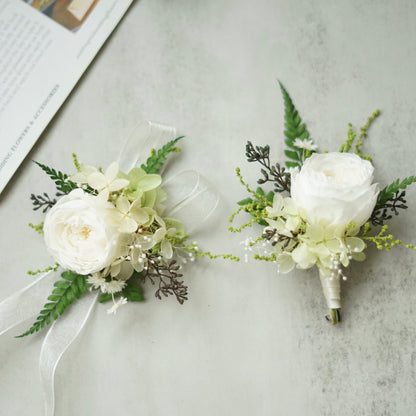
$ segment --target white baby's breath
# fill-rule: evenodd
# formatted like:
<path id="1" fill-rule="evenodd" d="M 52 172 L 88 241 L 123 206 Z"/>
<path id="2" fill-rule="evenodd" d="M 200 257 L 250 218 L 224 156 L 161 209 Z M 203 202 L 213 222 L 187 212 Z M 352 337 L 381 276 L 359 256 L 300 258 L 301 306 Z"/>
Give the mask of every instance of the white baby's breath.
<path id="1" fill-rule="evenodd" d="M 113 305 L 111 308 L 107 309 L 107 313 L 110 314 L 116 314 L 119 307 L 127 303 L 127 299 L 124 297 L 120 297 L 120 299 L 116 301 L 113 301 Z"/>

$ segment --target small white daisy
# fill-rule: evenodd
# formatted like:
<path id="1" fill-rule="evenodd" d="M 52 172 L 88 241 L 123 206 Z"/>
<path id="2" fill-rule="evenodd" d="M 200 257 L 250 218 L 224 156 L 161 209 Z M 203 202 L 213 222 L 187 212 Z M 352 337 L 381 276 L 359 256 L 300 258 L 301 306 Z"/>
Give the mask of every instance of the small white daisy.
<path id="1" fill-rule="evenodd" d="M 102 277 L 101 273 L 93 273 L 92 275 L 87 278 L 87 282 L 92 285 L 93 288 L 96 289 L 101 288 L 107 284 L 107 283 L 104 277 Z"/>
<path id="2" fill-rule="evenodd" d="M 316 150 L 318 148 L 317 145 L 315 145 L 311 139 L 304 139 L 296 138 L 293 143 L 293 145 L 300 149 L 302 149 L 312 151 Z"/>
<path id="3" fill-rule="evenodd" d="M 106 285 L 101 287 L 102 292 L 104 293 L 108 293 L 113 294 L 119 292 L 126 286 L 126 282 L 121 280 L 114 279 L 109 282 L 106 282 Z"/>

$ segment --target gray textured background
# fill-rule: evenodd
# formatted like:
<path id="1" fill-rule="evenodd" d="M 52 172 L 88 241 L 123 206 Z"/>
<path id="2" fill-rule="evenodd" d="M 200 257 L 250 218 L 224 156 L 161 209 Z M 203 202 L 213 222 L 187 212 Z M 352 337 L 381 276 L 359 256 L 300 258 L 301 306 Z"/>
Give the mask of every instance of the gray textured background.
<path id="1" fill-rule="evenodd" d="M 234 202 L 245 196 L 233 172 L 238 165 L 247 179 L 254 181 L 258 169 L 244 160 L 245 140 L 271 145 L 274 158 L 283 159 L 283 106 L 277 78 L 285 84 L 321 150 L 337 150 L 346 135 L 348 121 L 359 127 L 377 107 L 383 114 L 371 129 L 366 151 L 374 156 L 377 180 L 381 185 L 414 173 L 415 108 L 415 1 L 383 1 L 225 1 L 137 0 L 26 160 L 0 199 L 1 300 L 30 283 L 25 271 L 51 264 L 40 237 L 25 225 L 42 220 L 40 213 L 31 212 L 30 193 L 54 190 L 46 177 L 30 162 L 31 158 L 71 172 L 71 152 L 90 164 L 106 166 L 118 156 L 119 145 L 138 120 L 151 119 L 176 125 L 185 136 L 182 155 L 170 167 L 171 172 L 195 168 L 216 184 L 223 198 L 214 222 L 195 236 L 202 247 L 217 251 L 242 253 L 241 236 L 227 233 L 227 216 L 235 209 Z M 260 263 L 234 264 L 223 261 L 202 261 L 185 271 L 191 299 L 181 307 L 172 299 L 157 301 L 150 286 L 146 287 L 147 302 L 125 306 L 115 317 L 106 314 L 104 305 L 97 305 L 84 331 L 65 355 L 56 373 L 57 416 L 88 415 L 285 415 L 308 416 L 341 415 L 412 415 L 416 407 L 415 340 L 416 254 L 397 247 L 384 255 L 371 248 L 366 263 L 353 265 L 343 286 L 344 323 L 333 328 L 323 320 L 326 309 L 316 269 L 279 276 L 273 265 Z M 20 340 L 11 337 L 30 322 L 3 336 L 0 345 L 0 396 L 3 415 L 41 415 L 43 407 L 37 365 L 43 333 Z M 416 188 L 408 192 L 410 209 L 391 223 L 391 231 L 406 241 L 415 241 Z"/>

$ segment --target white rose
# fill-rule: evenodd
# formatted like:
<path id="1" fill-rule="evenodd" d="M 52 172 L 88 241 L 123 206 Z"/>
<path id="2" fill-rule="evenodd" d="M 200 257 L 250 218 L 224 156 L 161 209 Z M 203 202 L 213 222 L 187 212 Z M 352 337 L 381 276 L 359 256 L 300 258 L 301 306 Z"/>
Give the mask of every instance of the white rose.
<path id="1" fill-rule="evenodd" d="M 106 221 L 108 209 L 98 198 L 86 193 L 80 189 L 76 189 L 59 200 L 46 215 L 43 228 L 46 245 L 50 253 L 61 266 L 82 275 L 97 272 L 110 265 L 115 259 L 117 252 L 119 236 L 117 229 Z"/>
<path id="2" fill-rule="evenodd" d="M 291 196 L 299 207 L 305 219 L 311 224 L 318 223 L 324 226 L 330 225 L 346 227 L 349 223 L 354 222 L 356 226 L 360 226 L 366 222 L 371 215 L 377 200 L 379 191 L 378 184 L 372 184 L 374 168 L 370 162 L 354 154 L 333 152 L 324 154 L 314 154 L 305 161 L 300 171 L 296 171 L 291 174 Z"/>

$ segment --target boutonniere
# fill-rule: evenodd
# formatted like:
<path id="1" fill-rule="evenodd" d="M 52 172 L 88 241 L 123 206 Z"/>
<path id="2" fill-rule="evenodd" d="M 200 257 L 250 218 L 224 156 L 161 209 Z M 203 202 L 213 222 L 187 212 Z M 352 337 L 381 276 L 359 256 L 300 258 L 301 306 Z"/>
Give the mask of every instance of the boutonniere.
<path id="1" fill-rule="evenodd" d="M 381 188 L 374 180 L 374 169 L 371 157 L 362 153 L 362 146 L 370 125 L 379 114 L 378 110 L 373 113 L 357 135 L 350 123 L 347 138 L 338 151 L 319 153 L 318 148 L 308 131 L 285 88 L 280 83 L 285 105 L 285 120 L 284 141 L 287 147 L 285 154 L 288 159 L 284 165 L 270 162 L 270 146 L 255 146 L 249 141 L 246 146 L 246 155 L 249 162 L 255 162 L 261 165 L 261 177 L 258 181 L 259 185 L 270 184 L 274 188 L 267 192 L 260 186 L 253 190 L 244 180 L 238 167 L 236 171 L 241 183 L 249 193 L 249 197 L 239 202 L 240 208 L 231 216 L 230 221 L 240 212 L 249 213 L 253 217 L 239 228 L 229 227 L 232 232 L 240 232 L 256 223 L 263 226 L 262 232 L 255 238 L 245 239 L 246 255 L 252 250 L 255 259 L 276 263 L 280 273 L 287 273 L 296 268 L 301 269 L 318 268 L 324 294 L 330 313 L 328 317 L 332 324 L 337 324 L 341 318 L 341 281 L 347 280 L 347 269 L 351 261 L 364 261 L 367 244 L 373 244 L 380 250 L 389 250 L 397 244 L 410 249 L 416 249 L 412 244 L 405 244 L 388 232 L 388 221 L 406 207 L 405 188 L 416 181 L 415 176 L 395 180 L 392 184 Z"/>

